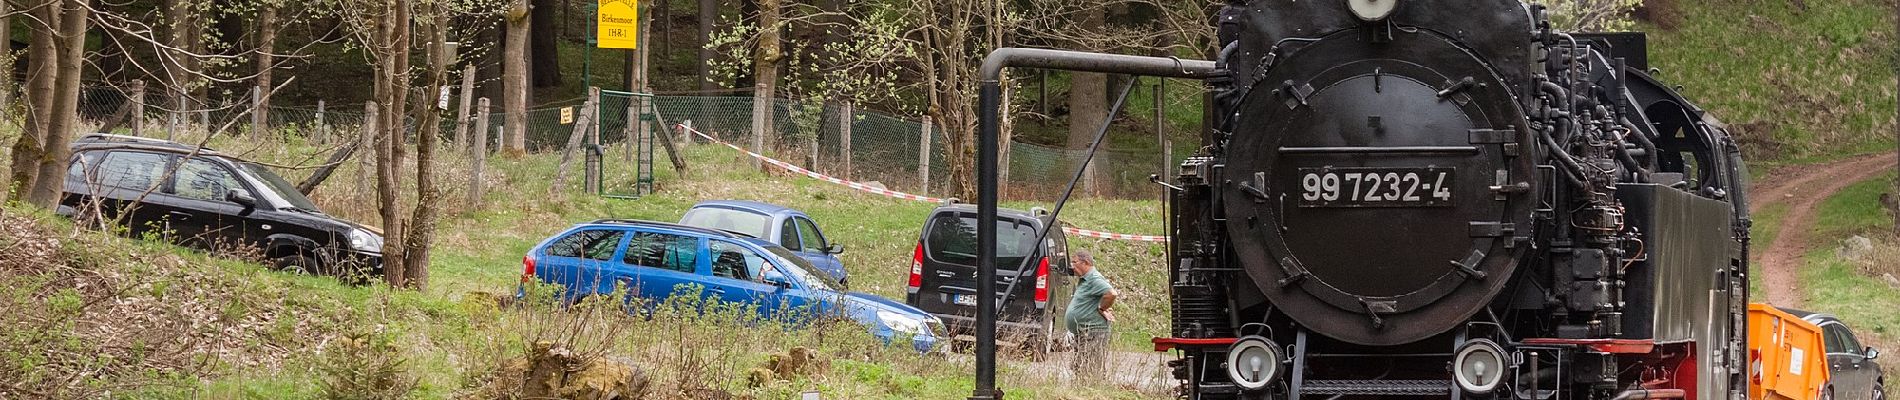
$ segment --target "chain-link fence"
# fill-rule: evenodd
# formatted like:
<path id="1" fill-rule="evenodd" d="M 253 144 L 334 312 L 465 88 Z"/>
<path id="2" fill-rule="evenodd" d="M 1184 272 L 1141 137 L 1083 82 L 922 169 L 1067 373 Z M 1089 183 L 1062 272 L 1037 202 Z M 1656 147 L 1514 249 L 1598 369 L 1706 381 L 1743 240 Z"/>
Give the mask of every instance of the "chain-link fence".
<path id="1" fill-rule="evenodd" d="M 604 158 L 610 170 L 643 171 L 615 164 L 631 162 L 644 167 L 649 180 L 641 181 L 638 176 L 604 177 L 609 182 L 649 182 L 655 143 L 636 136 L 630 144 L 628 123 L 646 116 L 647 132 L 667 132 L 678 142 L 695 140 L 671 128 L 684 123 L 701 132 L 749 149 L 766 148 L 761 153 L 833 176 L 862 182 L 877 182 L 891 189 L 928 194 L 948 194 L 950 181 L 945 129 L 925 122 L 837 103 L 778 99 L 763 110 L 770 118 L 755 118 L 754 99 L 749 96 L 659 96 L 606 92 L 599 98 L 596 135 L 608 152 Z M 153 137 L 174 130 L 226 129 L 237 133 L 254 129 L 249 96 L 221 103 L 201 102 L 176 106 L 177 97 L 146 91 L 142 106 L 131 99 L 138 90 L 124 85 L 86 87 L 80 99 L 80 118 L 101 130 L 126 131 L 137 127 Z M 1086 156 L 1086 150 L 1014 142 L 1007 151 L 1005 193 L 1011 198 L 1050 198 L 1059 194 Z M 1095 155 L 1094 191 L 1088 194 L 1079 189 L 1077 195 L 1128 198 L 1153 198 L 1159 189 L 1147 179 L 1183 157 L 1164 163 L 1158 151 L 1105 149 Z M 266 114 L 266 131 L 317 137 L 352 138 L 365 122 L 363 103 L 320 105 L 271 105 Z M 555 152 L 564 149 L 585 109 L 581 98 L 527 110 L 526 149 L 530 152 Z M 500 150 L 499 134 L 508 116 L 493 102 L 485 137 Z M 455 133 L 459 99 L 453 99 L 441 122 L 444 137 Z M 753 123 L 769 123 L 767 137 L 753 138 Z M 418 92 L 416 106 L 434 106 L 437 99 Z M 143 125 L 135 124 L 130 116 L 142 108 Z"/>

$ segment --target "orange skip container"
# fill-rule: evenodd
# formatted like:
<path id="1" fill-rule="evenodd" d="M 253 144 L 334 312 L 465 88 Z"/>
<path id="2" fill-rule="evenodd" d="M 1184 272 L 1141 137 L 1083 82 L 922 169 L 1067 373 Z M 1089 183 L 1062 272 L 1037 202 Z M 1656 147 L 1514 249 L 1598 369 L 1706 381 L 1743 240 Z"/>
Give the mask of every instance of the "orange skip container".
<path id="1" fill-rule="evenodd" d="M 1770 305 L 1751 302 L 1748 313 L 1748 341 L 1750 368 L 1749 398 L 1770 400 L 1793 399 L 1804 400 L 1820 398 L 1820 391 L 1828 382 L 1830 370 L 1827 362 L 1824 339 L 1821 328 Z"/>

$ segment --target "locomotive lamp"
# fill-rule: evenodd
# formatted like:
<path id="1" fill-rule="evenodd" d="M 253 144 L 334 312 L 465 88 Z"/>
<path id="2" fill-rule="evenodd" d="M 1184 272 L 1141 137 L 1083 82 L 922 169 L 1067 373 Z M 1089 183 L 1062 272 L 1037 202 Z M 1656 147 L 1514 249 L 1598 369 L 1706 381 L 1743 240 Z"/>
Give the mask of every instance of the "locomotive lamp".
<path id="1" fill-rule="evenodd" d="M 1365 21 L 1378 21 L 1383 20 L 1392 14 L 1397 7 L 1398 0 L 1347 0 L 1350 9 L 1355 16 Z"/>
<path id="2" fill-rule="evenodd" d="M 1280 355 L 1280 347 L 1270 340 L 1259 336 L 1247 336 L 1236 341 L 1228 354 L 1226 366 L 1229 378 L 1238 386 L 1246 390 L 1257 390 L 1262 389 L 1273 383 L 1278 379 L 1281 363 L 1283 359 Z"/>
<path id="3" fill-rule="evenodd" d="M 1454 382 L 1464 391 L 1476 394 L 1488 394 L 1499 386 L 1505 373 L 1505 355 L 1501 347 L 1492 341 L 1482 339 L 1470 340 L 1457 351 L 1453 364 L 1454 370 Z"/>

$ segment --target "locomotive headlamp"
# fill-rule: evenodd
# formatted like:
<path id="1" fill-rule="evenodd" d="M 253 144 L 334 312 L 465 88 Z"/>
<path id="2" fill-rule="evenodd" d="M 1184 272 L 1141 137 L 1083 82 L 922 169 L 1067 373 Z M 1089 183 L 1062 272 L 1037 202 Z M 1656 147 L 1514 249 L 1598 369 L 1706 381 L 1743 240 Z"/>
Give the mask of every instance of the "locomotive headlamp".
<path id="1" fill-rule="evenodd" d="M 1365 21 L 1380 21 L 1390 16 L 1397 7 L 1398 0 L 1347 0 L 1351 12 L 1357 17 Z"/>
<path id="2" fill-rule="evenodd" d="M 1506 356 L 1502 348 L 1492 341 L 1482 339 L 1470 340 L 1457 351 L 1453 363 L 1454 382 L 1464 391 L 1477 394 L 1488 394 L 1499 386 L 1506 372 Z"/>
<path id="3" fill-rule="evenodd" d="M 1260 390 L 1277 381 L 1281 367 L 1282 359 L 1279 346 L 1271 340 L 1258 336 L 1247 336 L 1236 341 L 1227 354 L 1227 371 L 1230 379 L 1238 386 L 1246 390 Z"/>

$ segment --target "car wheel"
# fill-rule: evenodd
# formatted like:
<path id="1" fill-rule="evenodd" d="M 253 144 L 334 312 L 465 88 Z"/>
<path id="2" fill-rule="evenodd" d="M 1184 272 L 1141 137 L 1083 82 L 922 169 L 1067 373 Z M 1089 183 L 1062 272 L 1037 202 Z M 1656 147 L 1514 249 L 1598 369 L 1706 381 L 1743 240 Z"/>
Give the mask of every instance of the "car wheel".
<path id="1" fill-rule="evenodd" d="M 1885 400 L 1884 395 L 1884 382 L 1876 381 L 1873 387 L 1871 395 L 1871 400 Z"/>
<path id="2" fill-rule="evenodd" d="M 277 270 L 302 275 L 312 275 L 318 273 L 320 266 L 314 258 L 300 254 L 280 257 L 273 260 L 273 267 Z"/>
<path id="3" fill-rule="evenodd" d="M 1827 385 L 1822 391 L 1821 395 L 1820 400 L 1834 400 L 1834 389 L 1831 385 Z"/>

